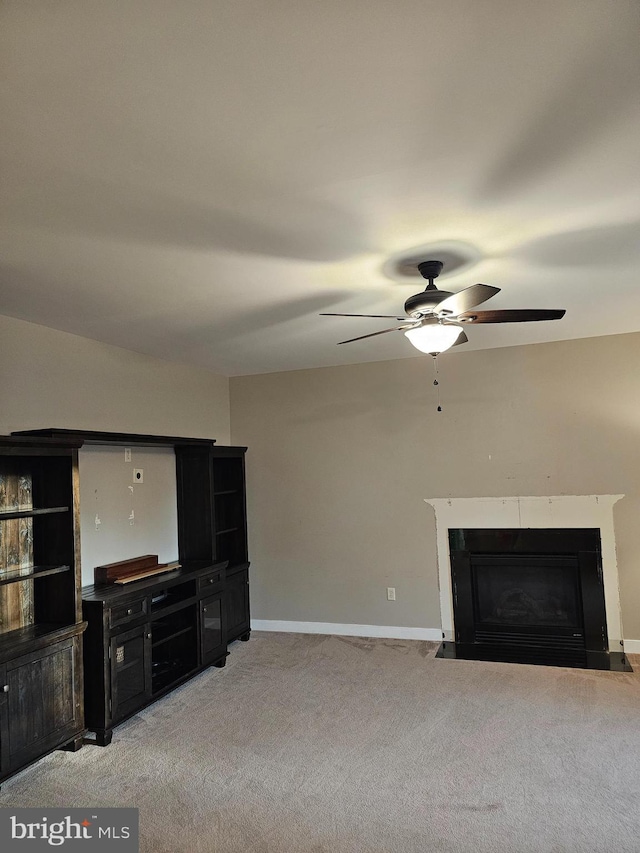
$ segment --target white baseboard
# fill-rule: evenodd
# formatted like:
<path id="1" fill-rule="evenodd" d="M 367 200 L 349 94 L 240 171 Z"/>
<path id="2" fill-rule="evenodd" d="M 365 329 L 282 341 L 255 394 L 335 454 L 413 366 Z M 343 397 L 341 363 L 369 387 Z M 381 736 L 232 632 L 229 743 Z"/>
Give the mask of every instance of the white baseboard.
<path id="1" fill-rule="evenodd" d="M 333 623 L 251 619 L 251 629 L 256 631 L 277 632 L 286 632 L 382 638 L 419 640 L 434 641 L 438 642 L 442 641 L 442 632 L 440 628 L 425 628 Z M 640 654 L 640 640 L 624 639 L 624 651 L 630 654 Z"/>
<path id="2" fill-rule="evenodd" d="M 350 624 L 315 622 L 307 622 L 251 619 L 251 630 L 277 632 L 287 632 L 381 638 L 438 641 L 442 641 L 442 631 L 438 628 L 398 627 L 390 626 Z"/>

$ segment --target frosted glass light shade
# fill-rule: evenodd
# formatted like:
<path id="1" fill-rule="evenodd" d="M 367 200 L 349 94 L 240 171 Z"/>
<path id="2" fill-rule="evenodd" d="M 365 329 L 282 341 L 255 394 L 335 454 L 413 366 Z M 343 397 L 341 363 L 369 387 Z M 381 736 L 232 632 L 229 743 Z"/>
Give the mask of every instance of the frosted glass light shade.
<path id="1" fill-rule="evenodd" d="M 460 326 L 445 324 L 434 321 L 406 331 L 404 333 L 411 343 L 415 347 L 422 352 L 431 354 L 434 353 L 438 354 L 450 348 L 457 340 L 462 330 Z"/>

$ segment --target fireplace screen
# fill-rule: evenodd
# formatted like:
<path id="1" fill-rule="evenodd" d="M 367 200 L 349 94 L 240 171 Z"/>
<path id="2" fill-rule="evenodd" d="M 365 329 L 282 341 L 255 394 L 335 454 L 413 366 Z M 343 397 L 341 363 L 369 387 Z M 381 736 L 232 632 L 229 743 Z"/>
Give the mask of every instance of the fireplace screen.
<path id="1" fill-rule="evenodd" d="M 561 557 L 513 555 L 478 555 L 471 558 L 471 564 L 474 590 L 476 627 L 486 629 L 491 626 L 548 627 L 582 629 L 578 560 L 571 557 Z"/>

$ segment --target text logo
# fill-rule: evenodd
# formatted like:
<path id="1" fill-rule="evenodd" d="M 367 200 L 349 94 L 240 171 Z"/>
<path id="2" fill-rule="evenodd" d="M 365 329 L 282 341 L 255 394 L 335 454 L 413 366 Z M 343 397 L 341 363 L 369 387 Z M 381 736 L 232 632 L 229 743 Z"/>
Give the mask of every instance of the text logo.
<path id="1" fill-rule="evenodd" d="M 109 851 L 121 853 L 139 853 L 139 814 L 137 809 L 131 808 L 70 809 L 54 808 L 41 809 L 27 808 L 15 809 L 5 808 L 0 810 L 0 851 L 27 851 L 37 853 L 54 848 L 72 851 Z"/>

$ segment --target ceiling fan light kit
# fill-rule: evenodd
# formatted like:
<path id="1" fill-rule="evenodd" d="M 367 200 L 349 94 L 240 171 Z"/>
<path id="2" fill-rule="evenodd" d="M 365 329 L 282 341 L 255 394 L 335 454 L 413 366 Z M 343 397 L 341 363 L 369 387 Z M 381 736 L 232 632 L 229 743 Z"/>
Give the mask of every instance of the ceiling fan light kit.
<path id="1" fill-rule="evenodd" d="M 404 334 L 416 349 L 426 354 L 437 355 L 449 349 L 456 343 L 462 332 L 461 327 L 452 323 L 443 323 L 436 319 L 422 321 L 420 325 L 407 329 Z"/>

